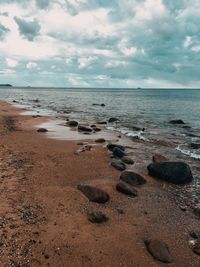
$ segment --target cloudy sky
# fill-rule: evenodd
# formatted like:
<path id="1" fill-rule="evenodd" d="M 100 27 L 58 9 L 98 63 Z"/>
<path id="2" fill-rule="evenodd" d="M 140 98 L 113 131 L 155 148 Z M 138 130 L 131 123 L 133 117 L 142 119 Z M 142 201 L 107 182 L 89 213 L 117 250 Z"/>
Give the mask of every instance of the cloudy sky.
<path id="1" fill-rule="evenodd" d="M 192 87 L 200 88 L 200 0 L 73 0 L 0 0 L 0 83 L 11 83 L 15 85 L 53 86 L 94 87 Z"/>

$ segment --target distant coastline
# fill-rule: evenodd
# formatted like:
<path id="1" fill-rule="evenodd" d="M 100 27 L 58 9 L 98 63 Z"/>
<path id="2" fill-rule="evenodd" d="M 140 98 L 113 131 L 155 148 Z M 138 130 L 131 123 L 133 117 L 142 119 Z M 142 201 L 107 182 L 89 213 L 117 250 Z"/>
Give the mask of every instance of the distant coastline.
<path id="1" fill-rule="evenodd" d="M 0 84 L 0 87 L 12 87 L 12 85 L 10 84 Z"/>

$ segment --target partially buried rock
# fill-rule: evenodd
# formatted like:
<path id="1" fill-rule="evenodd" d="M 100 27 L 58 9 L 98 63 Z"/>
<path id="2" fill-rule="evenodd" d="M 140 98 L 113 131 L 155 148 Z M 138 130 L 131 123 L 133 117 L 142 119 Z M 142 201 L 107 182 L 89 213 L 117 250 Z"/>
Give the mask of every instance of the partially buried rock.
<path id="1" fill-rule="evenodd" d="M 88 215 L 88 220 L 93 223 L 102 223 L 107 222 L 109 218 L 104 214 L 101 212 L 89 212 Z"/>
<path id="2" fill-rule="evenodd" d="M 125 152 L 119 148 L 117 147 L 116 146 L 113 150 L 114 157 L 115 156 L 121 158 L 124 156 L 125 156 Z"/>
<path id="3" fill-rule="evenodd" d="M 112 166 L 116 169 L 120 171 L 124 171 L 126 168 L 126 166 L 122 161 L 118 160 L 114 160 L 111 162 L 111 166 Z"/>
<path id="4" fill-rule="evenodd" d="M 119 182 L 116 186 L 116 190 L 124 194 L 128 195 L 132 197 L 136 197 L 137 195 L 137 190 L 133 188 L 132 188 L 129 186 L 125 184 L 120 182 L 120 184 Z"/>
<path id="5" fill-rule="evenodd" d="M 49 131 L 45 128 L 40 128 L 36 131 L 42 133 L 48 132 Z"/>
<path id="6" fill-rule="evenodd" d="M 120 159 L 125 163 L 130 165 L 134 164 L 134 161 L 130 158 L 126 156 L 124 156 Z"/>
<path id="7" fill-rule="evenodd" d="M 79 131 L 88 132 L 92 132 L 92 128 L 88 126 L 82 125 L 78 125 L 78 129 Z"/>
<path id="8" fill-rule="evenodd" d="M 159 154 L 155 154 L 155 156 L 154 154 L 152 158 L 153 162 L 158 162 L 167 161 L 167 158 L 164 156 Z"/>
<path id="9" fill-rule="evenodd" d="M 78 122 L 73 120 L 71 121 L 69 121 L 68 124 L 70 127 L 77 127 L 78 126 Z"/>
<path id="10" fill-rule="evenodd" d="M 172 120 L 168 122 L 171 124 L 185 124 L 183 120 L 179 119 L 175 120 Z"/>
<path id="11" fill-rule="evenodd" d="M 94 187 L 86 185 L 78 185 L 77 188 L 79 190 L 92 202 L 103 203 L 107 203 L 105 202 L 109 201 L 110 197 L 104 190 Z"/>
<path id="12" fill-rule="evenodd" d="M 98 138 L 100 139 L 96 139 L 95 142 L 98 143 L 105 143 L 105 139 L 103 138 Z"/>
<path id="13" fill-rule="evenodd" d="M 116 147 L 121 149 L 121 150 L 125 151 L 125 147 L 121 145 L 117 144 L 108 144 L 107 146 L 108 150 L 112 151 L 112 153 L 115 147 L 116 149 Z"/>
<path id="14" fill-rule="evenodd" d="M 169 162 L 165 161 L 167 162 L 157 162 L 149 164 L 147 168 L 148 168 L 149 174 L 150 175 L 156 178 L 170 182 L 174 184 L 185 184 L 191 182 L 193 178 L 191 170 L 188 164 L 187 164 L 183 162 Z"/>
<path id="15" fill-rule="evenodd" d="M 119 121 L 120 120 L 114 117 L 111 118 L 107 121 L 110 123 L 111 123 Z"/>
<path id="16" fill-rule="evenodd" d="M 97 124 L 106 125 L 108 123 L 105 121 L 101 121 L 97 122 Z"/>
<path id="17" fill-rule="evenodd" d="M 100 132 L 101 130 L 101 129 L 97 127 L 93 127 L 93 130 L 96 132 Z"/>
<path id="18" fill-rule="evenodd" d="M 146 180 L 140 175 L 134 172 L 130 171 L 125 171 L 120 175 L 120 179 L 125 182 L 131 185 L 142 185 L 146 183 Z"/>
<path id="19" fill-rule="evenodd" d="M 146 240 L 145 243 L 146 247 L 148 251 L 156 260 L 166 263 L 171 263 L 173 261 L 168 247 L 164 242 L 156 239 L 152 240 Z"/>

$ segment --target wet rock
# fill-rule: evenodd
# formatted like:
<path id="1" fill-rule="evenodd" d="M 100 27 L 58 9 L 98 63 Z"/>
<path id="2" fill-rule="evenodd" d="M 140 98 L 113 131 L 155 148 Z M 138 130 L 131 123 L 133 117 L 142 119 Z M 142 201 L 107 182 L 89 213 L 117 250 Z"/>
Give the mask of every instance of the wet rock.
<path id="1" fill-rule="evenodd" d="M 97 123 L 97 124 L 104 125 L 108 124 L 107 123 L 106 121 L 100 121 L 98 122 Z"/>
<path id="2" fill-rule="evenodd" d="M 168 247 L 164 242 L 156 239 L 152 239 L 154 240 L 145 240 L 145 244 L 148 251 L 156 260 L 166 263 L 171 263 L 173 261 Z"/>
<path id="3" fill-rule="evenodd" d="M 108 150 L 112 151 L 112 153 L 115 147 L 116 149 L 116 147 L 122 150 L 123 151 L 125 151 L 125 147 L 121 145 L 117 144 L 108 144 L 107 146 Z"/>
<path id="4" fill-rule="evenodd" d="M 185 124 L 183 120 L 179 119 L 175 120 L 170 120 L 169 123 L 172 124 Z"/>
<path id="5" fill-rule="evenodd" d="M 120 171 L 124 171 L 126 168 L 126 166 L 122 161 L 118 160 L 114 160 L 111 162 L 111 166 L 112 166 L 116 169 Z"/>
<path id="6" fill-rule="evenodd" d="M 113 155 L 117 157 L 122 158 L 124 155 L 125 157 L 125 152 L 119 148 L 117 147 L 116 146 L 113 150 Z"/>
<path id="7" fill-rule="evenodd" d="M 116 186 L 116 190 L 121 193 L 134 197 L 138 196 L 136 195 L 138 194 L 136 189 L 132 188 L 129 186 L 125 184 L 120 182 L 120 184 L 119 182 Z"/>
<path id="8" fill-rule="evenodd" d="M 110 123 L 111 123 L 119 121 L 120 120 L 114 117 L 112 117 L 107 121 Z"/>
<path id="9" fill-rule="evenodd" d="M 191 143 L 190 146 L 192 149 L 200 149 L 200 144 L 198 143 Z"/>
<path id="10" fill-rule="evenodd" d="M 109 218 L 104 214 L 101 212 L 89 212 L 88 215 L 88 220 L 93 223 L 102 223 L 107 222 Z"/>
<path id="11" fill-rule="evenodd" d="M 142 128 L 139 127 L 134 125 L 134 126 L 131 126 L 132 130 L 134 130 L 134 131 L 141 131 L 142 130 Z M 143 129 L 144 129 L 144 128 Z"/>
<path id="12" fill-rule="evenodd" d="M 130 158 L 126 156 L 124 156 L 120 159 L 125 163 L 130 165 L 134 164 L 134 161 Z"/>
<path id="13" fill-rule="evenodd" d="M 41 115 L 32 115 L 33 118 L 37 118 L 42 117 Z"/>
<path id="14" fill-rule="evenodd" d="M 73 120 L 72 120 L 68 122 L 68 125 L 71 127 L 77 127 L 78 126 L 78 122 Z"/>
<path id="15" fill-rule="evenodd" d="M 77 188 L 79 190 L 92 202 L 103 203 L 107 203 L 105 202 L 109 201 L 110 197 L 108 194 L 108 193 L 101 189 L 94 187 L 86 185 L 78 185 Z"/>
<path id="16" fill-rule="evenodd" d="M 187 125 L 183 125 L 185 126 L 182 126 L 182 128 L 187 129 L 191 129 L 191 126 Z"/>
<path id="17" fill-rule="evenodd" d="M 98 143 L 105 143 L 107 141 L 103 138 L 98 138 L 100 139 L 96 139 L 95 142 Z"/>
<path id="18" fill-rule="evenodd" d="M 96 132 L 100 132 L 102 130 L 100 128 L 96 127 L 95 127 L 92 129 Z"/>
<path id="19" fill-rule="evenodd" d="M 193 240 L 189 243 L 192 245 L 192 251 L 196 254 L 200 256 L 200 237 L 199 239 Z"/>
<path id="20" fill-rule="evenodd" d="M 40 128 L 36 131 L 42 133 L 48 132 L 49 131 L 45 128 Z"/>
<path id="21" fill-rule="evenodd" d="M 142 185 L 146 183 L 146 180 L 140 175 L 134 172 L 130 171 L 125 171 L 120 175 L 120 179 L 125 182 L 131 185 Z"/>
<path id="22" fill-rule="evenodd" d="M 154 154 L 152 158 L 153 162 L 158 162 L 167 161 L 167 158 L 164 156 L 159 154 L 155 154 L 155 156 Z"/>
<path id="23" fill-rule="evenodd" d="M 82 125 L 78 125 L 78 129 L 79 131 L 88 132 L 92 132 L 92 128 L 88 126 Z"/>
<path id="24" fill-rule="evenodd" d="M 93 124 L 89 127 L 94 128 L 96 128 L 96 126 L 97 125 Z"/>
<path id="25" fill-rule="evenodd" d="M 157 162 L 149 164 L 147 168 L 148 168 L 149 174 L 150 175 L 156 178 L 170 182 L 174 184 L 185 184 L 191 182 L 193 178 L 191 170 L 188 164 L 187 164 L 183 162 Z"/>
<path id="26" fill-rule="evenodd" d="M 102 102 L 101 107 L 105 107 L 105 104 L 103 103 Z"/>

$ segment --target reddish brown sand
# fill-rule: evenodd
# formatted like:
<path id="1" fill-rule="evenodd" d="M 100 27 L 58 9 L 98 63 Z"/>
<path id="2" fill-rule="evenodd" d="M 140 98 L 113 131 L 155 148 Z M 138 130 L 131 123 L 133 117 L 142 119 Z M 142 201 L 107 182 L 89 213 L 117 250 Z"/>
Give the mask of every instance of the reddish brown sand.
<path id="1" fill-rule="evenodd" d="M 137 170 L 147 179 L 147 183 L 137 188 L 139 197 L 130 198 L 117 192 L 115 186 L 119 179 L 120 172 L 110 166 L 110 156 L 107 150 L 101 145 L 96 146 L 89 150 L 75 156 L 74 152 L 78 147 L 77 142 L 61 141 L 46 138 L 46 134 L 39 133 L 32 127 L 43 119 L 19 115 L 19 110 L 2 101 L 0 107 L 0 257 L 0 266 L 28 266 L 77 267 L 81 266 L 88 267 L 112 266 L 135 267 L 163 266 L 167 264 L 156 261 L 147 251 L 144 244 L 144 239 L 157 238 L 164 241 L 169 247 L 173 260 L 172 266 L 188 267 L 193 266 L 200 266 L 200 256 L 193 253 L 188 243 L 190 230 L 200 231 L 200 221 L 192 213 L 181 211 L 166 189 L 169 186 L 148 176 L 146 166 L 141 164 Z M 79 183 L 94 185 L 105 190 L 109 193 L 111 200 L 105 204 L 92 203 L 76 188 Z M 92 210 L 103 212 L 109 217 L 109 221 L 101 225 L 93 224 L 87 220 L 87 212 Z M 134 170 L 134 165 L 130 168 Z"/>

